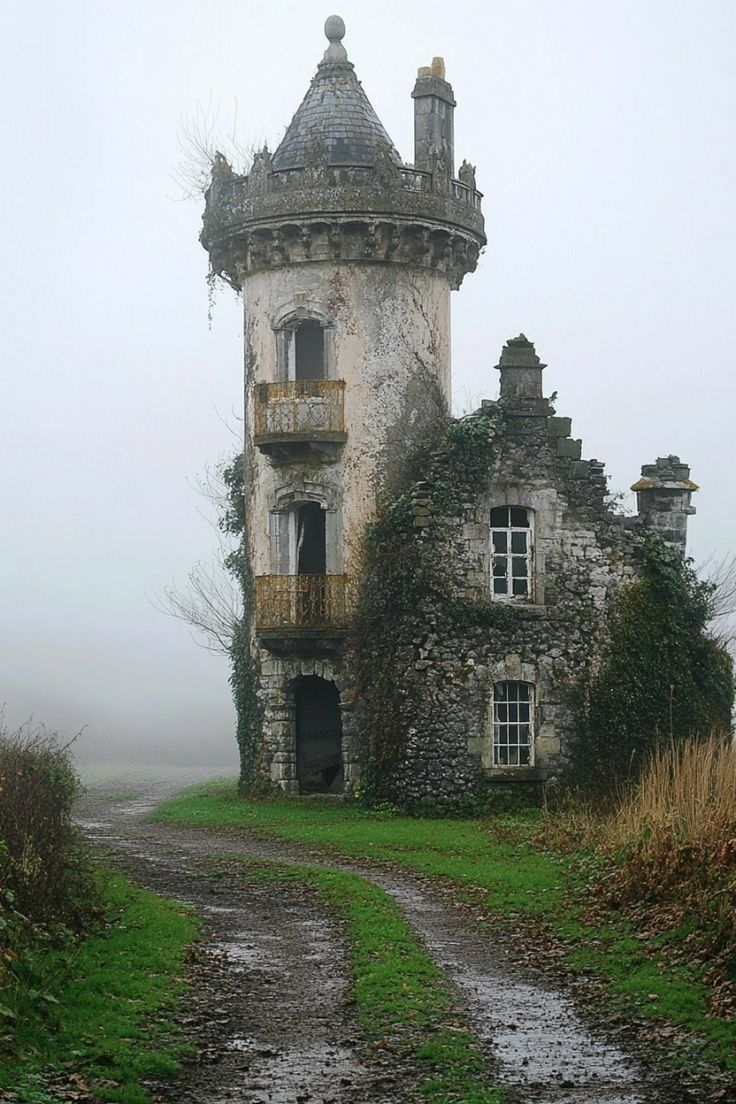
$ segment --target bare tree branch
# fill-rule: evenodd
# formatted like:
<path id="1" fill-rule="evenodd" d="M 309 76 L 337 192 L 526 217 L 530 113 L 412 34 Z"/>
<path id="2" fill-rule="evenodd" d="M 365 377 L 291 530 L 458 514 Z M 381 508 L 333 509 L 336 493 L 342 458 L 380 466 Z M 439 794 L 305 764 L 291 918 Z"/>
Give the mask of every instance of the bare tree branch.
<path id="1" fill-rule="evenodd" d="M 736 554 L 730 553 L 718 559 L 713 555 L 698 566 L 698 574 L 706 582 L 712 585 L 710 632 L 713 638 L 723 647 L 736 652 Z"/>
<path id="2" fill-rule="evenodd" d="M 229 654 L 237 625 L 243 615 L 242 598 L 239 586 L 225 565 L 223 557 L 210 564 L 199 562 L 192 568 L 183 587 L 174 584 L 164 589 L 163 596 L 157 596 L 151 602 L 159 611 L 189 624 L 202 639 L 196 641 L 213 654 Z"/>
<path id="3" fill-rule="evenodd" d="M 236 173 L 245 174 L 250 168 L 256 143 L 243 141 L 237 137 L 238 123 L 238 102 L 234 100 L 232 118 L 228 127 L 220 126 L 220 106 L 214 103 L 211 94 L 207 105 L 198 102 L 193 113 L 180 118 L 177 130 L 177 143 L 180 159 L 174 167 L 171 175 L 179 191 L 178 199 L 187 200 L 203 196 L 210 184 L 211 170 L 218 152 L 232 165 Z"/>
<path id="4" fill-rule="evenodd" d="M 187 623 L 193 628 L 195 641 L 213 654 L 229 654 L 236 628 L 243 616 L 243 602 L 240 584 L 228 567 L 228 557 L 238 548 L 239 536 L 224 531 L 221 523 L 231 507 L 231 492 L 224 473 L 238 458 L 231 456 L 222 456 L 216 464 L 205 467 L 203 474 L 190 481 L 190 485 L 207 505 L 197 511 L 216 533 L 216 545 L 212 561 L 196 563 L 181 586 L 175 583 L 165 588 L 162 594 L 148 599 L 158 611 Z"/>

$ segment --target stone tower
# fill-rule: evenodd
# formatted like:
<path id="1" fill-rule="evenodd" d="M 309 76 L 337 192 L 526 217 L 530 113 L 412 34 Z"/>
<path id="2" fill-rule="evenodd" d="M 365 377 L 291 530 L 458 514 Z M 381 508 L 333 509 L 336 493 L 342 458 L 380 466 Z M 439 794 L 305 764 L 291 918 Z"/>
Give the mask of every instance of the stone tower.
<path id="1" fill-rule="evenodd" d="M 325 24 L 328 47 L 307 92 L 275 153 L 259 152 L 247 176 L 235 175 L 223 157 L 217 158 L 207 199 L 202 238 L 214 271 L 242 292 L 245 316 L 245 441 L 246 542 L 254 584 L 248 613 L 262 729 L 251 752 L 262 773 L 289 793 L 339 792 L 356 782 L 358 765 L 351 715 L 352 694 L 343 656 L 365 525 L 375 513 L 378 494 L 405 454 L 408 440 L 450 403 L 450 293 L 475 266 L 486 237 L 472 166 L 464 163 L 454 179 L 453 120 L 455 101 L 440 58 L 421 70 L 415 86 L 415 165 L 404 164 L 367 98 L 343 47 L 344 21 L 333 15 Z"/>

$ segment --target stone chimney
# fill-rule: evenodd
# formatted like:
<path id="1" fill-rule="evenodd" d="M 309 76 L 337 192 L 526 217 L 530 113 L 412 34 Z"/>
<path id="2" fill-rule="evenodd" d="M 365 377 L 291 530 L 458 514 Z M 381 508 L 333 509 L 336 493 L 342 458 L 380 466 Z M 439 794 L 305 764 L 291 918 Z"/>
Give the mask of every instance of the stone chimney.
<path id="1" fill-rule="evenodd" d="M 522 400 L 535 400 L 543 398 L 542 383 L 542 373 L 545 366 L 536 354 L 534 344 L 528 340 L 523 333 L 513 339 L 509 339 L 503 348 L 497 368 L 500 372 L 500 398 L 502 402 L 514 404 Z"/>
<path id="2" fill-rule="evenodd" d="M 454 177 L 454 109 L 456 105 L 451 85 L 445 80 L 445 65 L 442 57 L 435 57 L 430 67 L 420 67 L 412 96 L 415 102 L 414 120 L 415 128 L 415 168 L 424 171 L 434 171 L 439 157 L 444 161 L 450 177 Z"/>
<path id="3" fill-rule="evenodd" d="M 638 512 L 645 528 L 658 533 L 666 543 L 684 553 L 686 548 L 687 530 L 687 517 L 696 513 L 691 503 L 692 493 L 700 488 L 690 480 L 690 467 L 681 462 L 678 456 L 671 455 L 665 458 L 659 457 L 654 464 L 644 464 L 641 469 L 641 479 L 632 486 L 637 495 Z"/>

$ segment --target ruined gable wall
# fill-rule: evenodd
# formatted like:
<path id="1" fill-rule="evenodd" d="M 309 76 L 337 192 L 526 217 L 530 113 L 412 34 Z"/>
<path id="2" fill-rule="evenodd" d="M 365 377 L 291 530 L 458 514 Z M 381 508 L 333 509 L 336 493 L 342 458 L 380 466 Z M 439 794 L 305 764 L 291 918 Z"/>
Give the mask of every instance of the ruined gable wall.
<path id="1" fill-rule="evenodd" d="M 410 678 L 415 681 L 422 706 L 397 775 L 398 792 L 411 803 L 436 802 L 456 803 L 477 787 L 479 766 L 491 780 L 538 782 L 549 778 L 563 766 L 573 727 L 573 692 L 601 634 L 607 599 L 634 570 L 635 550 L 639 541 L 637 520 L 618 517 L 608 509 L 602 464 L 580 460 L 580 443 L 570 438 L 570 419 L 557 418 L 545 399 L 506 408 L 487 476 L 453 517 L 439 517 L 432 511 L 432 486 L 421 488 L 416 509 L 420 534 L 440 525 L 446 562 L 457 565 L 454 584 L 459 598 L 504 611 L 498 623 L 455 632 L 441 616 L 428 615 L 426 632 L 415 638 Z M 504 504 L 524 506 L 534 511 L 534 591 L 531 601 L 490 602 L 490 509 Z M 491 697 L 494 681 L 521 680 L 535 685 L 535 767 L 493 769 Z M 476 418 L 494 417 L 500 406 L 486 402 Z"/>

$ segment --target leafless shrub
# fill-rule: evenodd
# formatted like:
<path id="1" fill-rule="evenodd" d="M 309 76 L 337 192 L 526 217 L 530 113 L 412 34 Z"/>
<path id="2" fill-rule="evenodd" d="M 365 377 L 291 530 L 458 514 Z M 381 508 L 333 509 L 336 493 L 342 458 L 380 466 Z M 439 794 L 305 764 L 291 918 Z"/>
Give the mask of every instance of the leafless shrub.
<path id="1" fill-rule="evenodd" d="M 177 147 L 180 157 L 172 171 L 172 177 L 178 189 L 178 198 L 185 200 L 201 198 L 209 187 L 212 167 L 218 153 L 231 165 L 236 173 L 245 174 L 252 164 L 255 146 L 253 142 L 244 142 L 238 138 L 238 103 L 234 102 L 231 122 L 224 127 L 220 122 L 220 106 L 213 103 L 211 96 L 206 106 L 198 103 L 192 113 L 181 117 L 177 130 Z"/>
<path id="2" fill-rule="evenodd" d="M 77 834 L 72 823 L 73 806 L 79 790 L 79 782 L 72 765 L 69 742 L 62 744 L 57 736 L 29 722 L 13 733 L 0 729 L 0 889 L 11 892 L 14 907 L 34 924 L 45 924 L 57 921 L 74 925 L 84 921 L 92 898 L 87 891 L 88 875 L 86 865 L 80 860 Z"/>

